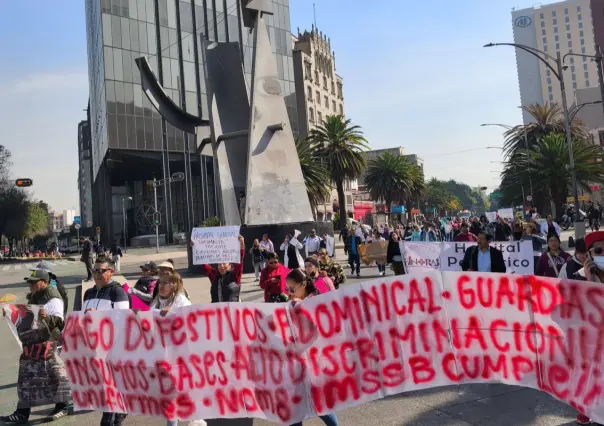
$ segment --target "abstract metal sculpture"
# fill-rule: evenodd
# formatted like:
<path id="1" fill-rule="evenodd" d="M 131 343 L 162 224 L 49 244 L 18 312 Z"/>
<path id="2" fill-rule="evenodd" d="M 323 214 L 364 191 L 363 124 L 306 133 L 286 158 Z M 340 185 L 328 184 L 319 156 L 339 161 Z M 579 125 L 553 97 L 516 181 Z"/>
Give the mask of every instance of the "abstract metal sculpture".
<path id="1" fill-rule="evenodd" d="M 244 0 L 242 4 L 244 25 L 254 31 L 251 96 L 251 103 L 248 99 L 243 67 L 238 44 L 210 42 L 202 37 L 209 111 L 209 122 L 185 112 L 170 99 L 160 85 L 144 57 L 136 59 L 142 78 L 143 90 L 163 117 L 177 128 L 196 135 L 199 153 L 206 143 L 211 142 L 218 184 L 217 196 L 223 224 L 232 225 L 261 226 L 311 222 L 313 217 L 291 129 L 288 125 L 288 115 L 278 77 L 276 61 L 272 51 L 264 18 L 264 14 L 272 14 L 269 1 L 263 0 Z M 206 138 L 209 123 L 210 139 Z"/>

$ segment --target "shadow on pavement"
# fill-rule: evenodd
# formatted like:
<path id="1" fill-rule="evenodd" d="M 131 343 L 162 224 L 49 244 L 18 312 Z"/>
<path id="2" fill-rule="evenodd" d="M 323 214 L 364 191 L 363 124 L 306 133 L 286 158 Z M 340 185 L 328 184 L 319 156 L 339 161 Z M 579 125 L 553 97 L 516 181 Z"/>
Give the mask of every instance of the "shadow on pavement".
<path id="1" fill-rule="evenodd" d="M 566 404 L 555 399 L 544 392 L 522 387 L 499 384 L 475 384 L 471 385 L 450 386 L 406 393 L 388 397 L 387 399 L 403 399 L 408 403 L 419 403 L 430 408 L 418 413 L 399 425 L 426 425 L 461 424 L 499 426 L 516 425 L 528 425 L 559 426 L 575 424 L 573 420 L 576 415 L 576 411 Z M 446 423 L 442 421 L 448 418 L 458 423 Z"/>

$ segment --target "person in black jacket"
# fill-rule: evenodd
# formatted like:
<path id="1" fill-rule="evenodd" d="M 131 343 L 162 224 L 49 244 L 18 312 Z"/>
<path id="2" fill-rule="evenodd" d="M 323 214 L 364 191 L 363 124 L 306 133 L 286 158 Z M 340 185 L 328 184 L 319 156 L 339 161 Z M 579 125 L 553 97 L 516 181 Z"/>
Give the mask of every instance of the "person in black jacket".
<path id="1" fill-rule="evenodd" d="M 495 248 L 489 246 L 489 238 L 486 232 L 483 230 L 478 233 L 477 238 L 477 246 L 473 246 L 468 248 L 465 253 L 464 258 L 461 263 L 462 270 L 467 271 L 487 272 L 502 273 L 506 273 L 506 266 L 504 261 L 502 252 Z"/>

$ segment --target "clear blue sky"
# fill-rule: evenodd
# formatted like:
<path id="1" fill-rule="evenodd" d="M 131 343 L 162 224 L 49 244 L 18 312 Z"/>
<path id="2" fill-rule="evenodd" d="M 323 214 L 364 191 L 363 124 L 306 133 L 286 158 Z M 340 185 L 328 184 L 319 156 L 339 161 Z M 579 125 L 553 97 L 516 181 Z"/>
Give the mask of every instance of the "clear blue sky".
<path id="1" fill-rule="evenodd" d="M 403 146 L 407 153 L 417 154 L 424 159 L 426 176 L 463 181 L 471 185 L 495 186 L 501 165 L 489 163 L 502 159 L 498 150 L 481 150 L 453 155 L 444 154 L 502 144 L 501 133 L 498 128 L 480 128 L 480 124 L 486 122 L 517 124 L 521 119 L 514 51 L 510 48 L 481 48 L 488 41 L 512 41 L 511 7 L 530 7 L 535 0 L 467 0 L 463 1 L 433 0 L 418 2 L 395 0 L 316 0 L 317 26 L 331 37 L 332 47 L 336 52 L 337 71 L 344 79 L 345 110 L 351 119 L 363 128 L 372 149 Z M 32 177 L 35 183 L 34 197 L 47 201 L 56 210 L 79 206 L 77 187 L 77 123 L 84 118 L 88 94 L 86 45 L 83 0 L 43 1 L 3 1 L 0 24 L 0 142 L 13 151 L 14 177 Z M 292 30 L 309 28 L 313 21 L 312 0 L 290 0 Z"/>

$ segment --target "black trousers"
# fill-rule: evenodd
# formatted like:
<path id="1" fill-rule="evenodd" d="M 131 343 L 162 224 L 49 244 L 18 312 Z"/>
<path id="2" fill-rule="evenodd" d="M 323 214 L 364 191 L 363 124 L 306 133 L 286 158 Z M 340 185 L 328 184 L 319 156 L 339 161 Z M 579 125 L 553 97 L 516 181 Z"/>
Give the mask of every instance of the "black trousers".
<path id="1" fill-rule="evenodd" d="M 87 275 L 87 279 L 89 282 L 92 278 L 93 274 L 93 264 L 92 259 L 93 258 L 89 257 L 83 260 L 85 264 Z"/>
<path id="2" fill-rule="evenodd" d="M 121 426 L 127 416 L 127 414 L 117 413 L 113 413 L 103 412 L 101 420 L 100 426 Z"/>

